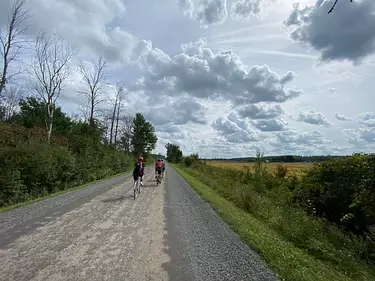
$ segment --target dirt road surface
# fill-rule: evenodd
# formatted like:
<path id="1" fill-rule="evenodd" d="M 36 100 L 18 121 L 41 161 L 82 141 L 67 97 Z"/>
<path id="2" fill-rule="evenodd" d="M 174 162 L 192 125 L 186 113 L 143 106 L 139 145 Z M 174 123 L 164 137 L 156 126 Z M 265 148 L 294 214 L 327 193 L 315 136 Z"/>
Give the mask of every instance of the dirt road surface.
<path id="1" fill-rule="evenodd" d="M 5 281 L 47 280 L 52 281 L 84 280 L 97 281 L 111 280 L 118 281 L 180 280 L 184 281 L 197 280 L 211 281 L 228 280 L 277 280 L 258 255 L 242 242 L 220 219 L 207 203 L 203 201 L 171 167 L 167 166 L 166 178 L 160 186 L 156 187 L 152 169 L 146 170 L 145 185 L 137 200 L 132 198 L 132 180 L 131 175 L 120 176 L 51 198 L 4 213 L 0 213 L 0 280 Z"/>

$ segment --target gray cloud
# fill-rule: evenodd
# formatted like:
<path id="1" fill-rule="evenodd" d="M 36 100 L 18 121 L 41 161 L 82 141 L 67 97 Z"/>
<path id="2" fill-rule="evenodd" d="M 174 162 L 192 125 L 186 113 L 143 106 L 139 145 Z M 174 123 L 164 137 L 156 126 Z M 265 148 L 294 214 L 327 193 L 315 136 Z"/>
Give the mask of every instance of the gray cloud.
<path id="1" fill-rule="evenodd" d="M 261 12 L 261 1 L 263 0 L 239 0 L 241 1 L 234 2 L 231 7 L 231 13 L 234 18 L 245 19 L 247 19 L 257 15 Z"/>
<path id="2" fill-rule="evenodd" d="M 154 95 L 156 90 L 175 96 L 178 93 L 186 93 L 197 98 L 227 100 L 231 101 L 234 106 L 264 102 L 273 102 L 282 103 L 303 94 L 301 90 L 293 89 L 289 89 L 285 87 L 286 83 L 291 81 L 294 75 L 291 71 L 281 76 L 274 72 L 266 65 L 256 65 L 250 68 L 243 64 L 238 56 L 230 50 L 214 51 L 207 47 L 207 41 L 202 38 L 196 42 L 192 42 L 181 46 L 182 53 L 176 55 L 171 57 L 160 50 L 152 48 L 151 42 L 147 41 L 141 41 L 142 51 L 138 53 L 138 60 L 144 72 L 143 78 L 139 81 L 138 88 L 149 92 Z"/>
<path id="3" fill-rule="evenodd" d="M 371 143 L 375 143 L 375 127 L 371 127 L 371 128 L 348 129 L 343 129 L 342 131 L 344 134 L 348 142 L 354 145 L 358 148 L 362 148 L 366 147 L 367 144 Z"/>
<path id="4" fill-rule="evenodd" d="M 149 120 L 156 125 L 184 125 L 189 122 L 199 124 L 208 124 L 205 115 L 206 107 L 200 103 L 198 99 L 187 97 L 183 97 L 178 99 L 174 99 L 169 97 L 158 97 L 163 99 L 159 106 L 157 102 L 155 105 L 155 99 L 150 98 L 148 101 L 149 105 L 148 109 L 145 113 L 145 117 Z"/>
<path id="5" fill-rule="evenodd" d="M 25 2 L 31 16 L 25 23 L 28 27 L 28 37 L 34 37 L 39 30 L 43 30 L 47 32 L 52 32 L 57 31 L 60 36 L 77 47 L 81 56 L 95 56 L 102 55 L 111 62 L 124 62 L 128 61 L 130 53 L 135 43 L 136 38 L 113 23 L 116 19 L 120 19 L 126 14 L 126 8 L 122 0 L 87 0 L 83 1 L 75 0 L 48 0 L 48 6 L 44 0 L 30 0 Z M 0 15 L 7 14 L 11 5 L 0 3 Z M 1 2 L 12 2 L 7 0 Z M 2 18 L 0 23 L 4 23 Z"/>
<path id="6" fill-rule="evenodd" d="M 319 112 L 315 112 L 311 110 L 312 111 L 306 112 L 300 112 L 298 117 L 297 120 L 303 122 L 310 124 L 316 125 L 320 125 L 329 126 L 331 125 L 329 121 L 327 119 L 323 114 Z"/>
<path id="7" fill-rule="evenodd" d="M 203 26 L 206 26 L 214 24 L 221 24 L 226 20 L 227 16 L 227 0 L 178 0 L 178 5 L 180 9 L 184 15 L 190 17 L 191 19 L 199 21 Z"/>
<path id="8" fill-rule="evenodd" d="M 305 44 L 321 52 L 321 61 L 342 60 L 348 60 L 357 63 L 361 62 L 364 58 L 375 52 L 375 6 L 373 0 L 354 1 L 351 3 L 348 1 L 341 1 L 336 7 L 334 13 L 327 15 L 327 12 L 332 5 L 334 0 L 318 1 L 315 6 L 307 6 L 301 9 L 299 3 L 294 4 L 294 8 L 287 19 L 283 22 L 287 26 L 297 26 L 291 33 L 291 38 L 295 41 Z"/>
<path id="9" fill-rule="evenodd" d="M 262 106 L 258 104 L 249 104 L 251 105 L 247 105 L 239 107 L 238 110 L 239 115 L 243 118 L 258 119 L 268 119 L 277 117 L 283 114 L 284 112 L 280 105 L 264 105 Z"/>
<path id="10" fill-rule="evenodd" d="M 252 121 L 252 123 L 255 127 L 264 132 L 269 132 L 282 131 L 287 129 L 287 127 L 288 123 L 282 119 L 280 118 L 273 118 L 275 119 L 270 119 L 262 120 Z"/>
<path id="11" fill-rule="evenodd" d="M 362 114 L 362 119 L 359 123 L 368 127 L 375 127 L 375 113 L 369 112 Z"/>
<path id="12" fill-rule="evenodd" d="M 311 149 L 313 151 L 317 149 L 317 147 L 327 145 L 333 142 L 325 139 L 325 133 L 316 130 L 308 132 L 304 132 L 297 130 L 289 130 L 277 133 L 276 132 L 276 137 L 272 143 L 270 144 L 277 148 L 283 148 L 290 151 L 294 151 L 298 150 L 303 151 L 307 148 Z"/>
<path id="13" fill-rule="evenodd" d="M 222 136 L 230 143 L 240 143 L 257 141 L 259 138 L 257 134 L 250 128 L 246 122 L 242 121 L 235 114 L 231 114 L 225 119 L 221 117 L 212 122 L 211 126 Z"/>
<path id="14" fill-rule="evenodd" d="M 304 132 L 299 130 L 287 130 L 282 132 L 278 132 L 274 134 L 274 138 L 269 141 L 270 146 L 273 147 L 272 153 L 277 154 L 285 154 L 314 155 L 322 153 L 326 154 L 326 150 L 333 151 L 331 147 L 333 142 L 329 140 L 325 139 L 325 134 L 322 132 L 316 130 L 308 132 Z"/>
<path id="15" fill-rule="evenodd" d="M 338 114 L 336 111 L 335 115 L 334 115 L 337 120 L 342 121 L 350 121 L 351 119 L 347 117 L 343 116 L 345 115 Z"/>
<path id="16" fill-rule="evenodd" d="M 165 124 L 161 125 L 156 125 L 155 127 L 155 131 L 158 132 L 171 134 L 172 133 L 180 133 L 182 132 L 180 128 L 177 126 L 170 124 Z"/>

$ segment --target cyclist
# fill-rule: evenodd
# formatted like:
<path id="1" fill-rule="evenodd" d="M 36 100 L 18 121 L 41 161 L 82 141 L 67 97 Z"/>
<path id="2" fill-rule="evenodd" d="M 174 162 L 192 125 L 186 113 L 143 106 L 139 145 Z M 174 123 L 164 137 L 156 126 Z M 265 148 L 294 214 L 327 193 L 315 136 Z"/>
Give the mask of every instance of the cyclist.
<path id="1" fill-rule="evenodd" d="M 143 178 L 145 165 L 143 161 L 143 157 L 139 156 L 134 168 L 133 173 L 133 177 L 134 181 L 137 181 L 140 176 L 140 183 L 143 187 Z"/>
<path id="2" fill-rule="evenodd" d="M 165 164 L 164 159 L 161 159 L 162 163 L 162 180 L 164 178 L 165 168 Z"/>
<path id="3" fill-rule="evenodd" d="M 155 178 L 157 177 L 157 173 L 159 175 L 161 175 L 162 171 L 162 163 L 160 159 L 159 158 L 155 164 Z"/>

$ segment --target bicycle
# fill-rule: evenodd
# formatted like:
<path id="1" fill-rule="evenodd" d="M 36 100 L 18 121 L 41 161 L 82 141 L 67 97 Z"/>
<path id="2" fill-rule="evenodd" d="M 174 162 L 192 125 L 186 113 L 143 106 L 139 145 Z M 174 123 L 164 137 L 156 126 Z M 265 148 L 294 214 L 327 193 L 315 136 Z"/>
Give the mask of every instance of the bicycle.
<path id="1" fill-rule="evenodd" d="M 138 193 L 139 195 L 140 193 L 140 178 L 142 177 L 138 177 L 138 179 L 134 182 L 133 189 L 134 195 L 134 199 L 136 199 Z"/>
<path id="2" fill-rule="evenodd" d="M 158 172 L 156 177 L 157 187 L 160 183 L 161 185 L 162 178 L 161 177 L 161 173 L 159 174 Z"/>

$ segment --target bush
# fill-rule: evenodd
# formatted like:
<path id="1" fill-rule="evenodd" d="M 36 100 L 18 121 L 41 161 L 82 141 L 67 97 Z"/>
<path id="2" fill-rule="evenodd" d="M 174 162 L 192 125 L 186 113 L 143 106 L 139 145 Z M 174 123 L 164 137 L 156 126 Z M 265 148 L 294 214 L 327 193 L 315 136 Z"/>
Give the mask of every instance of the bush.
<path id="1" fill-rule="evenodd" d="M 294 194 L 294 201 L 310 213 L 327 219 L 331 222 L 344 226 L 344 228 L 357 234 L 363 234 L 368 231 L 368 227 L 375 223 L 375 204 L 374 206 L 375 192 L 374 186 L 375 180 L 375 155 L 353 155 L 353 156 L 336 160 L 331 160 L 316 164 L 303 176 L 299 185 Z"/>
<path id="2" fill-rule="evenodd" d="M 193 163 L 197 163 L 199 162 L 199 158 L 198 154 L 190 154 L 192 155 L 183 158 L 183 163 L 188 167 L 192 166 Z"/>
<path id="3" fill-rule="evenodd" d="M 130 157 L 124 153 L 108 146 L 103 145 L 92 137 L 86 135 L 80 136 L 72 135 L 69 143 L 63 138 L 53 138 L 59 141 L 53 141 L 48 145 L 45 141 L 45 134 L 37 128 L 27 129 L 21 126 L 12 126 L 0 124 L 1 130 L 0 137 L 0 207 L 3 207 L 63 190 L 122 172 L 129 168 L 132 165 Z"/>

